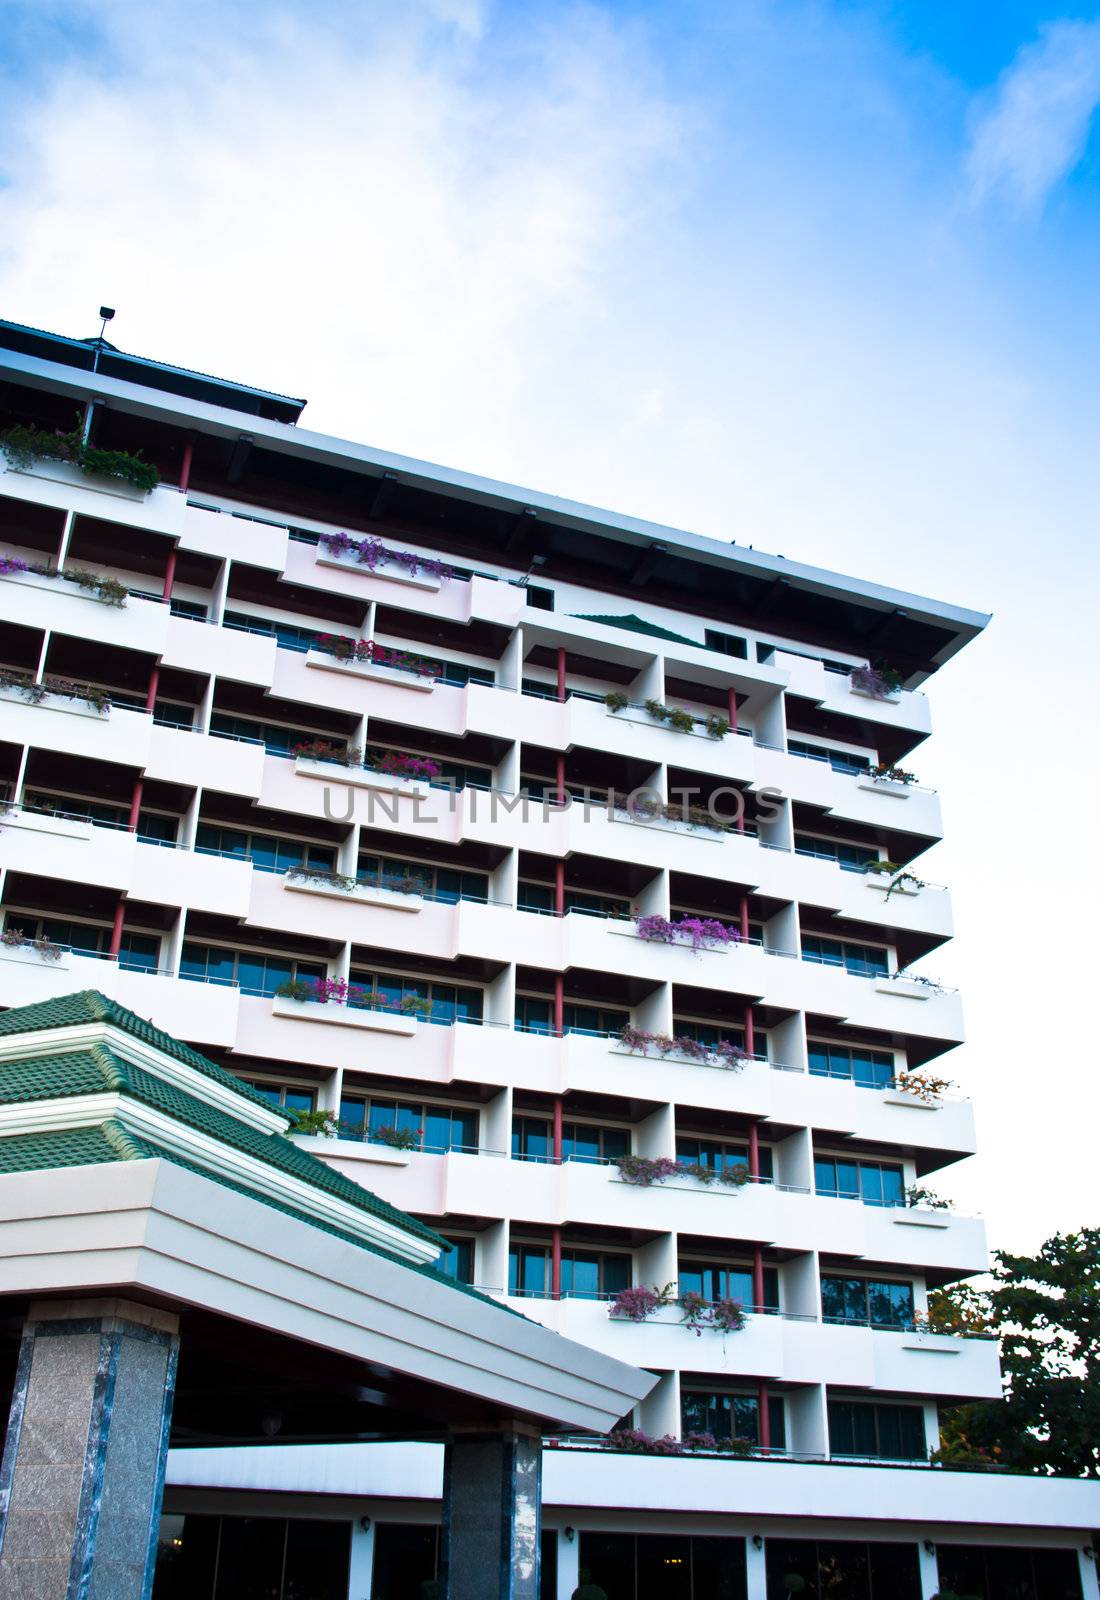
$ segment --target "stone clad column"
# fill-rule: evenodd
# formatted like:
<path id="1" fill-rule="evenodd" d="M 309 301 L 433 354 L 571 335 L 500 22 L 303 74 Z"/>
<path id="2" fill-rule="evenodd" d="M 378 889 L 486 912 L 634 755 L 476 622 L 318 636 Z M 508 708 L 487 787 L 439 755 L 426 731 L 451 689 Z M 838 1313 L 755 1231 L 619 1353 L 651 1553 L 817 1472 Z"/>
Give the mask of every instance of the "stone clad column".
<path id="1" fill-rule="evenodd" d="M 146 1600 L 151 1591 L 178 1351 L 178 1320 L 174 1315 L 120 1299 L 32 1303 L 25 1322 L 0 1479 L 0 1600 Z"/>
<path id="2" fill-rule="evenodd" d="M 518 1426 L 497 1432 L 454 1432 L 447 1441 L 444 1466 L 442 1546 L 440 1568 L 445 1600 L 539 1600 L 541 1444 L 538 1434 Z"/>

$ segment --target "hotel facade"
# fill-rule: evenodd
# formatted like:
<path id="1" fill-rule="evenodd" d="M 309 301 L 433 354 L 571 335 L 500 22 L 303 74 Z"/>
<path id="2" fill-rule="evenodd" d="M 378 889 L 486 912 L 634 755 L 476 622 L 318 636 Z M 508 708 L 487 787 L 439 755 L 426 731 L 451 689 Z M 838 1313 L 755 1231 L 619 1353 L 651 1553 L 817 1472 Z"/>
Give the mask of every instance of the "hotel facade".
<path id="1" fill-rule="evenodd" d="M 447 1238 L 444 1271 L 540 1324 L 658 1377 L 611 1439 L 557 1437 L 543 1456 L 542 1595 L 565 1600 L 585 1581 L 617 1600 L 781 1600 L 788 1594 L 927 1600 L 939 1592 L 1036 1600 L 1095 1600 L 1096 1485 L 938 1466 L 939 1421 L 952 1405 L 1001 1394 L 996 1343 L 939 1332 L 928 1294 L 987 1266 L 984 1225 L 937 1202 L 936 1175 L 974 1151 L 959 995 L 935 981 L 935 955 L 952 935 L 950 890 L 926 878 L 921 859 L 942 834 L 939 796 L 918 780 L 936 674 L 988 619 L 954 606 L 315 434 L 299 425 L 303 402 L 10 324 L 0 324 L 0 431 L 16 428 L 0 477 L 0 1008 L 98 989 L 300 1117 L 304 1149 Z M 278 1418 L 263 1415 L 250 1445 L 220 1448 L 217 1428 L 174 1443 L 169 1462 L 157 1597 L 390 1600 L 430 1593 L 439 1537 L 442 1447 L 430 1441 L 332 1443 L 325 1429 L 281 1443 Z"/>

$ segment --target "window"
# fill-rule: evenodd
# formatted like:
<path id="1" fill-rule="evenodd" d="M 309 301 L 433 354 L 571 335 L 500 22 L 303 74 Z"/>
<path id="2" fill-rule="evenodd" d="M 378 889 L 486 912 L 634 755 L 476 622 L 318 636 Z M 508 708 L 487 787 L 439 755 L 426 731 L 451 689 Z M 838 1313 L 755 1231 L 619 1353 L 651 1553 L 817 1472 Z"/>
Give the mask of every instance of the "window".
<path id="1" fill-rule="evenodd" d="M 1081 1600 L 1082 1590 L 1076 1548 L 1030 1548 L 1013 1545 L 993 1546 L 944 1544 L 937 1539 L 937 1561 L 941 1591 L 978 1597 L 982 1600 L 999 1600 L 1003 1596 L 1012 1600 Z"/>
<path id="2" fill-rule="evenodd" d="M 712 1047 L 724 1042 L 733 1044 L 743 1049 L 745 1045 L 745 1033 L 742 1027 L 731 1024 L 706 1022 L 676 1017 L 673 1023 L 673 1034 L 679 1037 L 691 1039 L 701 1044 Z M 767 1034 L 759 1028 L 754 1028 L 754 1049 L 756 1057 L 767 1060 Z"/>
<path id="3" fill-rule="evenodd" d="M 821 1285 L 822 1315 L 826 1323 L 854 1323 L 871 1327 L 903 1330 L 912 1328 L 914 1321 L 914 1292 L 911 1283 L 827 1274 L 822 1276 Z"/>
<path id="4" fill-rule="evenodd" d="M 447 1238 L 447 1247 L 441 1252 L 436 1264 L 438 1270 L 447 1277 L 458 1283 L 472 1285 L 474 1281 L 474 1240 L 467 1238 Z"/>
<path id="5" fill-rule="evenodd" d="M 224 984 L 237 984 L 243 994 L 270 997 L 284 984 L 295 979 L 322 979 L 327 975 L 324 963 L 301 960 L 289 955 L 270 955 L 252 951 L 242 951 L 190 941 L 184 941 L 180 969 L 180 978 Z"/>
<path id="6" fill-rule="evenodd" d="M 579 1566 L 590 1584 L 602 1590 L 612 1600 L 745 1600 L 747 1592 L 744 1538 L 666 1533 L 645 1534 L 580 1531 Z"/>
<path id="7" fill-rule="evenodd" d="M 421 1149 L 430 1153 L 440 1153 L 455 1149 L 478 1149 L 479 1116 L 476 1110 L 441 1105 L 349 1094 L 341 1098 L 340 1113 L 341 1129 L 346 1135 L 376 1141 L 381 1128 L 418 1134 Z"/>
<path id="8" fill-rule="evenodd" d="M 830 1450 L 833 1455 L 899 1460 L 923 1460 L 927 1454 L 923 1409 L 917 1406 L 830 1399 L 828 1403 Z"/>
<path id="9" fill-rule="evenodd" d="M 186 730 L 192 729 L 195 721 L 196 708 L 189 704 L 161 699 L 156 699 L 153 711 L 153 720 L 156 725 L 173 727 Z"/>
<path id="10" fill-rule="evenodd" d="M 862 1200 L 863 1204 L 888 1207 L 905 1205 L 903 1168 L 899 1165 L 825 1155 L 815 1157 L 815 1188 L 817 1193 L 841 1198 Z"/>
<path id="11" fill-rule="evenodd" d="M 374 886 L 395 888 L 400 891 L 423 894 L 437 901 L 453 904 L 461 900 L 487 901 L 489 882 L 488 874 L 379 855 L 359 855 L 357 881 Z"/>
<path id="12" fill-rule="evenodd" d="M 324 738 L 339 746 L 345 742 L 340 735 L 326 733 L 319 735 L 316 731 L 261 721 L 214 710 L 211 715 L 209 729 L 211 735 L 263 744 L 267 754 L 289 757 L 295 746 Z"/>
<path id="13" fill-rule="evenodd" d="M 421 1019 L 430 1023 L 446 1026 L 458 1021 L 481 1023 L 483 1015 L 483 991 L 477 988 L 458 986 L 433 980 L 408 978 L 392 974 L 353 970 L 351 974 L 351 985 L 361 993 L 349 996 L 348 1004 L 366 1009 L 400 1009 L 403 1002 L 421 1000 L 426 1005 L 418 1010 Z"/>
<path id="14" fill-rule="evenodd" d="M 810 1075 L 849 1079 L 861 1086 L 880 1089 L 891 1086 L 896 1074 L 895 1059 L 892 1051 L 859 1048 L 819 1041 L 809 1040 L 808 1045 Z"/>
<path id="15" fill-rule="evenodd" d="M 225 610 L 222 620 L 223 626 L 230 629 L 275 637 L 278 647 L 304 653 L 311 649 L 316 642 L 319 629 L 315 626 L 305 627 L 274 619 L 270 619 L 230 610 Z"/>
<path id="16" fill-rule="evenodd" d="M 23 803 L 26 809 L 69 816 L 86 820 L 96 825 L 127 829 L 129 824 L 130 807 L 67 794 L 34 790 L 25 792 Z M 144 842 L 175 843 L 179 817 L 164 813 L 142 809 L 138 816 L 137 837 Z"/>
<path id="17" fill-rule="evenodd" d="M 796 853 L 834 862 L 843 870 L 864 873 L 867 863 L 880 860 L 878 847 L 797 832 L 795 838 Z"/>
<path id="18" fill-rule="evenodd" d="M 564 897 L 564 913 L 579 912 L 605 917 L 626 918 L 630 916 L 630 903 L 627 898 L 578 890 L 566 887 Z M 554 911 L 555 895 L 553 885 L 520 879 L 517 900 L 518 909 L 550 913 Z"/>
<path id="19" fill-rule="evenodd" d="M 196 601 L 172 597 L 169 603 L 170 615 L 192 620 L 205 620 L 207 616 L 207 607 L 205 603 Z"/>
<path id="20" fill-rule="evenodd" d="M 804 960 L 833 967 L 843 967 L 849 974 L 862 977 L 885 976 L 889 970 L 887 951 L 883 948 L 804 933 L 802 937 L 802 956 Z"/>
<path id="21" fill-rule="evenodd" d="M 871 1543 L 833 1540 L 823 1541 L 782 1539 L 768 1536 L 766 1542 L 766 1600 L 788 1600 L 793 1593 L 804 1593 L 808 1600 L 827 1596 L 845 1600 L 921 1600 L 922 1592 L 917 1543 Z"/>
<path id="22" fill-rule="evenodd" d="M 751 1264 L 711 1263 L 682 1260 L 679 1266 L 678 1280 L 679 1294 L 695 1293 L 712 1303 L 722 1299 L 732 1299 L 749 1309 L 754 1307 L 753 1274 Z M 775 1312 L 779 1310 L 778 1270 L 766 1265 L 763 1275 L 763 1310 Z"/>
<path id="23" fill-rule="evenodd" d="M 292 1086 L 283 1085 L 263 1080 L 254 1080 L 246 1078 L 242 1080 L 272 1103 L 292 1111 L 309 1112 L 315 1110 L 316 1098 L 314 1091 Z"/>
<path id="24" fill-rule="evenodd" d="M 595 1162 L 609 1162 L 630 1153 L 630 1134 L 628 1129 L 609 1129 L 590 1124 L 567 1121 L 562 1124 L 562 1159 Z M 553 1159 L 552 1121 L 548 1118 L 518 1115 L 513 1118 L 512 1139 L 512 1156 L 517 1159 L 545 1161 Z"/>
<path id="25" fill-rule="evenodd" d="M 608 1298 L 630 1286 L 632 1259 L 629 1254 L 567 1248 L 561 1253 L 561 1292 L 563 1297 L 590 1298 Z M 548 1246 L 517 1244 L 509 1250 L 509 1295 L 544 1297 L 551 1293 L 551 1254 Z"/>
<path id="26" fill-rule="evenodd" d="M 82 922 L 66 918 L 45 917 L 8 910 L 4 924 L 7 930 L 18 930 L 31 939 L 42 938 L 74 953 L 99 957 L 109 957 L 112 930 L 109 926 Z M 117 964 L 124 970 L 152 973 L 157 970 L 160 948 L 160 936 L 123 929 Z"/>
<path id="27" fill-rule="evenodd" d="M 604 1035 L 617 1034 L 630 1022 L 629 1012 L 600 1006 L 566 1003 L 563 1009 L 563 1033 L 582 1032 Z M 516 1030 L 550 1035 L 553 1031 L 553 1003 L 549 999 L 520 995 L 516 998 L 515 1023 Z"/>
<path id="28" fill-rule="evenodd" d="M 739 659 L 747 659 L 747 641 L 743 637 L 708 628 L 705 632 L 704 640 L 706 648 Z"/>
<path id="29" fill-rule="evenodd" d="M 439 683 L 451 686 L 463 686 L 471 684 L 495 686 L 495 675 L 493 671 L 479 666 L 447 661 L 432 656 L 432 662 L 440 668 Z"/>
<path id="30" fill-rule="evenodd" d="M 700 1165 L 715 1171 L 731 1170 L 741 1165 L 748 1171 L 749 1161 L 748 1145 L 734 1143 L 718 1142 L 687 1135 L 678 1135 L 676 1143 L 677 1160 L 683 1164 Z M 773 1169 L 773 1156 L 771 1147 L 759 1146 L 760 1177 L 771 1181 Z"/>
<path id="31" fill-rule="evenodd" d="M 322 871 L 333 871 L 336 865 L 336 847 L 317 844 L 307 841 L 241 830 L 210 823 L 201 823 L 196 830 L 195 849 L 197 853 L 213 854 L 251 861 L 257 870 L 274 873 L 285 873 L 294 867 L 306 865 Z"/>
<path id="32" fill-rule="evenodd" d="M 526 603 L 528 607 L 549 611 L 553 611 L 555 607 L 555 598 L 553 590 L 544 586 L 525 584 Z"/>
<path id="33" fill-rule="evenodd" d="M 759 1404 L 757 1396 L 720 1391 L 697 1391 L 685 1390 L 681 1397 L 682 1433 L 710 1433 L 716 1440 L 739 1439 L 759 1445 Z M 769 1396 L 768 1415 L 771 1449 L 785 1448 L 785 1408 L 781 1397 Z"/>
<path id="34" fill-rule="evenodd" d="M 870 765 L 870 757 L 796 739 L 788 739 L 788 751 L 793 754 L 829 763 L 833 771 L 850 775 L 857 775 L 867 770 Z"/>
<path id="35" fill-rule="evenodd" d="M 268 1600 L 346 1600 L 349 1582 L 349 1521 L 330 1521 L 257 1517 L 168 1514 L 161 1519 L 153 1592 L 154 1600 L 240 1600 L 261 1595 Z"/>

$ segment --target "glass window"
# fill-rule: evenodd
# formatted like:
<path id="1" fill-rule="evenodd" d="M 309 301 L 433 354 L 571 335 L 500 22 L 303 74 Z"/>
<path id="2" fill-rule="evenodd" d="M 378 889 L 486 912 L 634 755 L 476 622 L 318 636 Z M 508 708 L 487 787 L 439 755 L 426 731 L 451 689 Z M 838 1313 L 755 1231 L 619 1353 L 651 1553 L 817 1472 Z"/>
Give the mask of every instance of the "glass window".
<path id="1" fill-rule="evenodd" d="M 515 1027 L 521 1031 L 548 1034 L 552 1031 L 552 1009 L 550 1000 L 522 995 L 516 997 L 515 1020 Z"/>
<path id="2" fill-rule="evenodd" d="M 850 775 L 856 775 L 867 770 L 870 765 L 870 757 L 796 739 L 788 739 L 788 749 L 790 753 L 817 760 L 827 762 L 834 771 Z"/>
<path id="3" fill-rule="evenodd" d="M 517 1245 L 509 1249 L 509 1294 L 516 1296 L 544 1296 L 549 1292 L 550 1278 L 549 1252 L 542 1246 Z"/>
<path id="4" fill-rule="evenodd" d="M 686 1165 L 700 1165 L 715 1171 L 727 1171 L 743 1166 L 748 1172 L 749 1162 L 749 1153 L 747 1145 L 711 1141 L 692 1136 L 678 1135 L 677 1140 L 677 1160 Z M 772 1181 L 773 1153 L 771 1147 L 759 1146 L 759 1159 L 760 1179 Z"/>
<path id="5" fill-rule="evenodd" d="M 766 1600 L 787 1600 L 792 1593 L 804 1593 L 808 1600 L 827 1596 L 842 1600 L 919 1600 L 922 1594 L 918 1549 L 915 1543 L 791 1540 L 768 1536 L 766 1543 Z"/>
<path id="6" fill-rule="evenodd" d="M 797 853 L 834 862 L 844 870 L 863 873 L 868 863 L 879 860 L 878 847 L 837 840 L 831 838 L 796 832 L 795 845 Z"/>
<path id="7" fill-rule="evenodd" d="M 759 1396 L 721 1391 L 698 1391 L 684 1390 L 681 1399 L 682 1433 L 708 1433 L 718 1440 L 737 1438 L 759 1445 Z M 770 1448 L 785 1449 L 785 1408 L 782 1398 L 769 1395 L 768 1408 Z"/>
<path id="8" fill-rule="evenodd" d="M 922 1407 L 916 1406 L 830 1399 L 828 1403 L 830 1450 L 835 1455 L 901 1460 L 923 1459 L 927 1455 Z"/>
<path id="9" fill-rule="evenodd" d="M 370 1009 L 398 1010 L 403 1007 L 424 1022 L 441 1025 L 462 1021 L 480 1024 L 483 1017 L 483 990 L 456 986 L 431 980 L 354 970 L 351 974 L 351 985 L 355 992 L 349 995 L 349 1005 Z M 424 1002 L 423 1007 L 415 1007 L 412 1002 Z"/>
<path id="10" fill-rule="evenodd" d="M 551 1123 L 548 1119 L 514 1115 L 512 1131 L 512 1156 L 519 1159 L 545 1161 L 551 1159 L 553 1152 Z"/>
<path id="11" fill-rule="evenodd" d="M 452 1238 L 447 1240 L 447 1248 L 442 1251 L 437 1262 L 437 1269 L 446 1276 L 459 1283 L 470 1285 L 474 1282 L 474 1240 L 466 1238 Z"/>
<path id="12" fill-rule="evenodd" d="M 157 936 L 123 931 L 119 953 L 119 966 L 125 970 L 155 972 L 158 964 L 160 948 L 160 940 Z"/>
<path id="13" fill-rule="evenodd" d="M 912 1327 L 914 1318 L 914 1292 L 910 1283 L 823 1274 L 821 1283 L 822 1315 L 826 1322 L 850 1322 L 882 1328 L 903 1329 Z"/>
<path id="14" fill-rule="evenodd" d="M 832 939 L 807 933 L 802 935 L 802 951 L 803 959 L 819 964 L 836 967 L 843 967 L 849 974 L 864 977 L 885 975 L 889 970 L 886 950 L 879 947 Z"/>
<path id="15" fill-rule="evenodd" d="M 942 1590 L 989 1600 L 1063 1600 L 1081 1600 L 1082 1592 L 1076 1548 L 1032 1548 L 1016 1546 L 948 1545 L 937 1539 L 937 1563 Z"/>
<path id="16" fill-rule="evenodd" d="M 696 1293 L 711 1303 L 726 1298 L 735 1300 L 750 1310 L 754 1305 L 753 1272 L 750 1264 L 709 1263 L 688 1260 L 680 1262 L 678 1277 L 679 1294 Z M 765 1266 L 763 1276 L 764 1310 L 779 1311 L 778 1271 L 775 1267 Z"/>
<path id="17" fill-rule="evenodd" d="M 859 1161 L 829 1156 L 815 1156 L 815 1187 L 817 1193 L 841 1198 L 860 1199 L 865 1204 L 891 1207 L 905 1204 L 903 1169 L 899 1166 L 869 1161 Z"/>
<path id="18" fill-rule="evenodd" d="M 704 631 L 705 648 L 740 659 L 747 659 L 747 640 L 743 637 L 708 628 Z"/>

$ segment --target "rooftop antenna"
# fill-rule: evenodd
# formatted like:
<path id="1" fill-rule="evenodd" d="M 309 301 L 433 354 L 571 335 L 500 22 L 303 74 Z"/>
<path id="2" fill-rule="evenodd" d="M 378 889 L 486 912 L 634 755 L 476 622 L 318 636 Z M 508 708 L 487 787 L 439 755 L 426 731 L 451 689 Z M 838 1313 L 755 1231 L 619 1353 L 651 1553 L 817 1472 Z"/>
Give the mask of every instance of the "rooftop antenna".
<path id="1" fill-rule="evenodd" d="M 105 341 L 105 329 L 108 322 L 114 318 L 116 309 L 105 306 L 101 306 L 98 313 L 102 319 L 100 333 L 95 344 L 92 372 L 98 371 L 99 360 Z"/>

